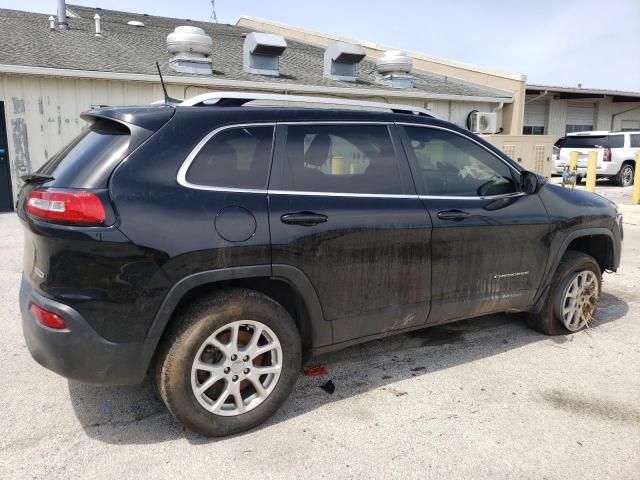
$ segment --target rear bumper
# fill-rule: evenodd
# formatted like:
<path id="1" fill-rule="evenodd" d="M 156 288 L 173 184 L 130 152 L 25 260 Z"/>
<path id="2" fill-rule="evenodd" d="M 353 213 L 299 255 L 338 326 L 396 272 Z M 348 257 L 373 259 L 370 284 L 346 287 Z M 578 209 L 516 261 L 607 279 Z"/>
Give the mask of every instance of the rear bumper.
<path id="1" fill-rule="evenodd" d="M 23 276 L 20 292 L 20 304 L 23 332 L 27 346 L 33 358 L 44 367 L 70 379 L 85 383 L 104 385 L 123 385 L 140 383 L 145 376 L 157 343 L 157 339 L 147 339 L 143 342 L 117 343 L 106 340 L 95 332 L 81 315 L 73 308 L 40 295 Z M 37 322 L 29 310 L 32 302 L 65 318 L 68 328 L 64 330 L 54 330 L 46 327 Z"/>
<path id="2" fill-rule="evenodd" d="M 601 162 L 597 165 L 596 172 L 596 176 L 601 177 L 599 176 L 606 177 L 614 176 L 619 172 L 619 167 L 616 163 L 606 162 Z M 565 163 L 560 161 L 555 164 L 551 172 L 556 175 L 562 175 L 564 169 Z M 587 170 L 586 165 L 582 166 L 579 164 L 577 168 L 577 173 L 582 176 L 586 176 Z"/>

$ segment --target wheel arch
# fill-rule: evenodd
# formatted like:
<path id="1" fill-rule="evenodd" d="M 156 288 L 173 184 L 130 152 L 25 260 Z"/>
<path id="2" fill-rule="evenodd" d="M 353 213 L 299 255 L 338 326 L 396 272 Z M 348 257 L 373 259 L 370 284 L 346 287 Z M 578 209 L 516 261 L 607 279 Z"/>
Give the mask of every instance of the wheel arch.
<path id="1" fill-rule="evenodd" d="M 602 271 L 615 268 L 619 252 L 616 251 L 616 244 L 613 232 L 605 228 L 591 228 L 574 231 L 565 238 L 548 268 L 545 276 L 545 280 L 536 298 L 532 312 L 536 313 L 540 311 L 542 307 L 551 282 L 560 262 L 568 250 L 572 250 L 581 252 L 591 256 L 597 261 Z"/>
<path id="2" fill-rule="evenodd" d="M 307 357 L 311 355 L 314 348 L 332 343 L 331 322 L 325 321 L 317 295 L 311 283 L 304 273 L 295 267 L 287 265 L 257 265 L 219 269 L 195 273 L 184 278 L 177 282 L 164 299 L 147 334 L 147 339 L 160 339 L 175 312 L 196 299 L 216 289 L 239 287 L 256 290 L 272 298 L 283 306 L 290 314 L 298 327 L 303 345 L 303 354 Z"/>

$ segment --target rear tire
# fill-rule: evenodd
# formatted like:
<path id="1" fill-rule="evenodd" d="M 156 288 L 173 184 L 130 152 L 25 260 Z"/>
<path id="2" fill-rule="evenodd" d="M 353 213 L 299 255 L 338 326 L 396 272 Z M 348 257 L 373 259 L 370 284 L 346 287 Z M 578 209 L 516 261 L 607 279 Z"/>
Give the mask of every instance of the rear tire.
<path id="1" fill-rule="evenodd" d="M 624 163 L 615 178 L 616 184 L 623 187 L 632 186 L 634 182 L 634 175 L 635 171 L 634 166 L 630 163 Z"/>
<path id="2" fill-rule="evenodd" d="M 569 250 L 565 254 L 557 268 L 541 311 L 537 313 L 528 313 L 527 322 L 531 328 L 547 335 L 564 335 L 580 331 L 588 325 L 596 311 L 601 291 L 601 272 L 597 261 L 592 257 L 583 253 Z"/>
<path id="3" fill-rule="evenodd" d="M 156 361 L 155 376 L 158 392 L 171 413 L 191 430 L 206 436 L 227 436 L 248 430 L 261 424 L 276 412 L 288 397 L 293 389 L 301 367 L 301 344 L 296 325 L 286 310 L 271 298 L 255 291 L 244 288 L 218 292 L 195 301 L 178 314 L 162 342 Z"/>

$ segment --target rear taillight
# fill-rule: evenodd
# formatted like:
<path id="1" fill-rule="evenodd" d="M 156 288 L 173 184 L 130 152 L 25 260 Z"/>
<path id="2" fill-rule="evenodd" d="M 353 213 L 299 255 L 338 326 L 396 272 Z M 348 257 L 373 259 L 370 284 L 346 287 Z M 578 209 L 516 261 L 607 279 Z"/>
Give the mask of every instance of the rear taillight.
<path id="1" fill-rule="evenodd" d="M 55 313 L 49 311 L 35 304 L 31 304 L 30 310 L 33 315 L 38 322 L 42 325 L 53 329 L 62 330 L 67 328 L 66 321 L 60 316 Z"/>
<path id="2" fill-rule="evenodd" d="M 95 194 L 83 191 L 38 189 L 31 192 L 27 199 L 25 208 L 27 213 L 32 217 L 50 222 L 89 225 L 98 225 L 103 223 L 107 217 L 101 199 Z"/>
<path id="3" fill-rule="evenodd" d="M 611 162 L 611 151 L 609 148 L 605 148 L 604 150 L 603 161 L 606 162 Z"/>

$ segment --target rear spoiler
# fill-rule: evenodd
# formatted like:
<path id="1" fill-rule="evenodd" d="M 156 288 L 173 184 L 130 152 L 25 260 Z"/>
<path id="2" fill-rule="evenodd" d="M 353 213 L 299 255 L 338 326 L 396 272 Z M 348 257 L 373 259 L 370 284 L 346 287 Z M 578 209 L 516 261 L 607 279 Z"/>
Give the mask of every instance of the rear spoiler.
<path id="1" fill-rule="evenodd" d="M 81 118 L 91 123 L 98 119 L 105 119 L 114 121 L 123 124 L 131 130 L 132 126 L 155 132 L 169 121 L 175 113 L 175 107 L 167 105 L 159 105 L 155 106 L 115 107 L 108 107 L 92 108 L 81 113 Z"/>

